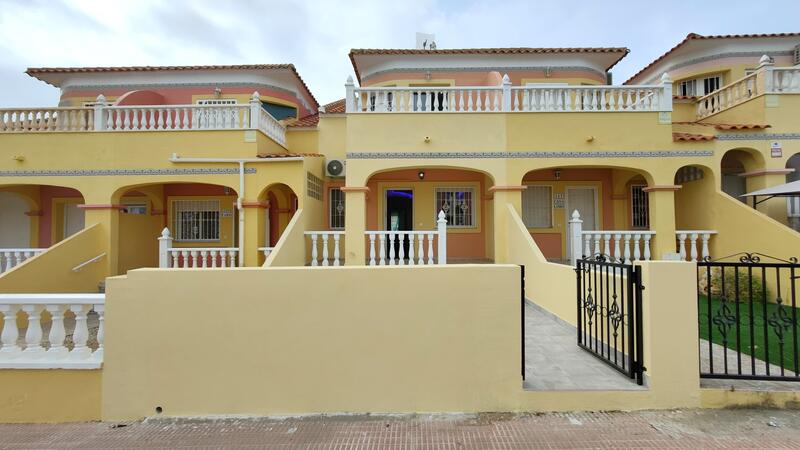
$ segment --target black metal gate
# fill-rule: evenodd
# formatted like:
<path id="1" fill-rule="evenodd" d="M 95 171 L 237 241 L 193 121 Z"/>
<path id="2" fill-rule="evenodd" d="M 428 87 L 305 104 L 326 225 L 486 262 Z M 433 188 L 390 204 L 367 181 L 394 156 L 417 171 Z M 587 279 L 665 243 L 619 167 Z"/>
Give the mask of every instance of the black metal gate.
<path id="1" fill-rule="evenodd" d="M 798 337 L 799 333 L 797 295 L 800 267 L 796 258 L 783 260 L 755 253 L 743 253 L 713 261 L 707 260 L 698 262 L 697 294 L 700 344 L 700 376 L 706 378 L 800 381 L 798 353 Z M 762 262 L 763 258 L 774 262 Z"/>
<path id="2" fill-rule="evenodd" d="M 641 385 L 643 381 L 643 350 L 642 305 L 640 268 L 631 264 L 613 262 L 607 257 L 601 255 L 577 260 L 577 344 L 581 347 Z"/>

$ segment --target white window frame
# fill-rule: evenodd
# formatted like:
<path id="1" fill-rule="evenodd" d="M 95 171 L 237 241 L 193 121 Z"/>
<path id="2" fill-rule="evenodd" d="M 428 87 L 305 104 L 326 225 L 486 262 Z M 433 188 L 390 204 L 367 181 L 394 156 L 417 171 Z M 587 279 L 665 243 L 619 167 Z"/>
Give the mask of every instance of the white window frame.
<path id="1" fill-rule="evenodd" d="M 346 203 L 345 192 L 342 191 L 340 186 L 328 188 L 328 222 L 330 230 L 341 230 L 345 229 L 345 223 Z M 337 211 L 341 218 L 341 226 L 335 226 L 334 207 L 334 191 L 338 191 L 337 195 L 341 196 L 339 200 L 343 208 L 341 212 Z"/>
<path id="2" fill-rule="evenodd" d="M 138 202 L 133 201 L 129 202 L 123 202 L 124 214 L 131 215 L 148 215 L 148 202 L 144 201 Z M 135 210 L 137 212 L 131 212 Z"/>
<path id="3" fill-rule="evenodd" d="M 554 206 L 553 202 L 554 198 L 553 194 L 554 188 L 552 185 L 536 184 L 528 184 L 526 189 L 522 193 L 522 216 L 523 222 L 528 229 L 546 229 L 553 228 Z M 548 192 L 549 220 L 547 226 L 542 226 L 532 225 L 528 220 L 528 216 L 526 208 L 527 204 L 525 200 L 525 194 L 541 188 L 547 188 Z"/>
<path id="4" fill-rule="evenodd" d="M 463 186 L 440 186 L 434 188 L 434 216 L 435 220 L 438 220 L 440 194 L 452 194 L 454 198 L 458 192 L 469 193 L 470 195 L 469 216 L 470 224 L 455 224 L 455 219 L 448 219 L 447 227 L 455 229 L 473 229 L 477 228 L 477 208 L 476 204 L 477 200 L 475 187 Z M 455 216 L 446 212 L 451 218 L 455 218 Z"/>
<path id="5" fill-rule="evenodd" d="M 630 201 L 630 218 L 631 228 L 637 230 L 648 230 L 650 225 L 649 218 L 649 194 L 642 190 L 648 186 L 645 184 L 641 184 L 637 183 L 635 184 L 631 184 L 629 189 Z M 641 190 L 641 195 L 643 196 L 646 209 L 644 211 L 645 225 L 638 225 L 635 223 L 636 215 L 634 211 L 636 207 L 634 189 L 638 189 L 637 188 Z"/>
<path id="6" fill-rule="evenodd" d="M 689 79 L 691 80 L 686 80 L 679 82 L 678 87 L 678 95 L 683 96 L 697 96 L 697 79 Z"/>
<path id="7" fill-rule="evenodd" d="M 171 222 L 174 240 L 177 242 L 219 242 L 221 239 L 221 225 L 222 213 L 219 199 L 175 199 L 171 201 Z M 184 226 L 194 226 L 190 223 L 181 222 L 180 215 L 185 212 L 209 213 L 216 214 L 216 226 L 212 223 L 214 219 L 208 217 L 204 218 L 201 216 L 196 219 L 196 224 L 200 229 L 198 233 L 199 237 L 185 237 L 187 236 Z"/>
<path id="8" fill-rule="evenodd" d="M 722 86 L 722 75 L 715 75 L 714 76 L 704 77 L 700 79 L 703 89 L 703 95 L 707 95 L 715 91 L 720 89 Z M 716 89 L 710 90 L 706 89 L 707 81 L 716 79 Z"/>

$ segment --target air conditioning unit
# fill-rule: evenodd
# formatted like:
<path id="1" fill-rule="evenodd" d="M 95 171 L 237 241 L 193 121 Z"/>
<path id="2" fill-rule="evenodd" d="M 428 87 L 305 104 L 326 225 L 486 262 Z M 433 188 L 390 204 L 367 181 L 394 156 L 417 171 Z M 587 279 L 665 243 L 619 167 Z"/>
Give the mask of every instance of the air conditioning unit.
<path id="1" fill-rule="evenodd" d="M 800 44 L 794 47 L 793 54 L 793 64 L 796 65 L 800 65 Z"/>
<path id="2" fill-rule="evenodd" d="M 327 177 L 345 177 L 346 167 L 345 165 L 346 161 L 337 159 L 326 160 L 325 172 Z"/>

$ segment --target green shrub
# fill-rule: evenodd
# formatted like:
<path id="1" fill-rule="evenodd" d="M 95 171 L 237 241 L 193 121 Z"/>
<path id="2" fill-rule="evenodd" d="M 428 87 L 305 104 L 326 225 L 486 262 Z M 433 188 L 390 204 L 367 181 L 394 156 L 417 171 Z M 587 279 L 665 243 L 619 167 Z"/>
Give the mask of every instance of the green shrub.
<path id="1" fill-rule="evenodd" d="M 729 301 L 735 301 L 737 290 L 739 294 L 739 300 L 743 302 L 749 301 L 751 288 L 754 301 L 763 301 L 765 294 L 765 287 L 763 281 L 759 275 L 754 272 L 752 278 L 748 277 L 748 268 L 738 268 L 738 287 L 736 276 L 737 268 L 731 267 L 724 267 L 724 290 L 725 298 Z M 698 277 L 698 286 L 700 293 L 713 298 L 722 298 L 723 294 L 723 268 L 719 267 L 712 267 L 710 272 L 711 278 L 710 287 L 708 281 L 708 269 L 700 267 Z M 771 299 L 770 289 L 766 289 L 766 299 Z"/>

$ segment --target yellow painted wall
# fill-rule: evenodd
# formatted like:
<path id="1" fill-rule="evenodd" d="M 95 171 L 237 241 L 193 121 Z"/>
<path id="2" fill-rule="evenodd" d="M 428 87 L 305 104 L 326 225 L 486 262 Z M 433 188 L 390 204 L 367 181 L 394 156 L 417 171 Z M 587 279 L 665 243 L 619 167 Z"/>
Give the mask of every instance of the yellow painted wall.
<path id="1" fill-rule="evenodd" d="M 51 423 L 96 421 L 101 419 L 101 396 L 102 370 L 66 370 L 62 369 L 44 370 L 10 370 L 2 369 L 0 375 L 0 423 Z"/>
<path id="2" fill-rule="evenodd" d="M 219 414 L 284 414 L 318 412 L 437 411 L 498 411 L 510 408 L 509 399 L 521 394 L 519 308 L 519 270 L 512 266 L 467 266 L 432 266 L 364 268 L 278 268 L 268 269 L 165 271 L 143 269 L 109 280 L 106 304 L 106 353 L 103 374 L 103 420 L 123 420 L 153 415 L 159 405 L 167 416 Z M 141 333 L 141 316 L 150 316 L 149 333 Z M 196 311 L 192 321 L 183 320 L 187 310 Z M 219 339 L 220 325 L 226 330 L 224 339 Z"/>
<path id="3" fill-rule="evenodd" d="M 0 292 L 9 293 L 38 293 L 97 292 L 97 286 L 108 274 L 105 259 L 86 266 L 78 272 L 73 272 L 72 268 L 103 253 L 108 253 L 102 223 L 88 227 L 53 246 L 47 251 L 0 275 Z"/>

